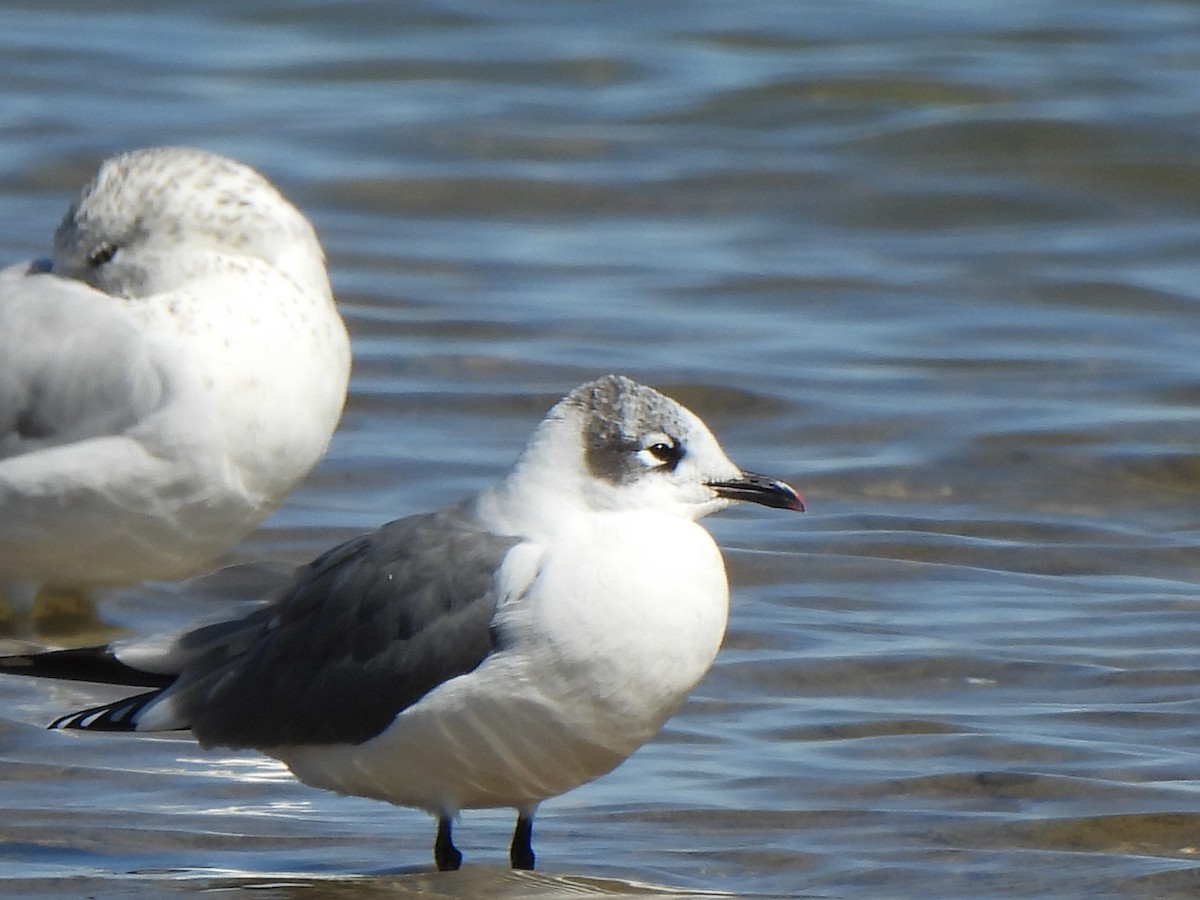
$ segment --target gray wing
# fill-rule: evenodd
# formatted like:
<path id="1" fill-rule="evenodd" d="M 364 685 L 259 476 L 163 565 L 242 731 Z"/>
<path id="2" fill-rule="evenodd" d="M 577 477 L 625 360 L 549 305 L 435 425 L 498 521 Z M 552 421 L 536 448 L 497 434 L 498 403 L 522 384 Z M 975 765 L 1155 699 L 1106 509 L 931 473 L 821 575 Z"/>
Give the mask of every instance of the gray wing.
<path id="1" fill-rule="evenodd" d="M 475 669 L 496 647 L 498 638 L 492 623 L 498 597 L 494 574 L 517 539 L 494 536 L 480 529 L 460 507 L 443 512 L 401 519 L 339 546 L 299 570 L 294 584 L 278 600 L 240 621 L 212 625 L 184 636 L 176 650 L 194 660 L 166 693 L 202 744 L 254 749 L 293 744 L 363 742 L 385 730 L 397 714 L 444 681 Z"/>
<path id="2" fill-rule="evenodd" d="M 163 373 L 142 333 L 115 299 L 79 282 L 59 278 L 35 263 L 0 270 L 0 458 L 102 435 L 120 433 L 163 404 Z"/>

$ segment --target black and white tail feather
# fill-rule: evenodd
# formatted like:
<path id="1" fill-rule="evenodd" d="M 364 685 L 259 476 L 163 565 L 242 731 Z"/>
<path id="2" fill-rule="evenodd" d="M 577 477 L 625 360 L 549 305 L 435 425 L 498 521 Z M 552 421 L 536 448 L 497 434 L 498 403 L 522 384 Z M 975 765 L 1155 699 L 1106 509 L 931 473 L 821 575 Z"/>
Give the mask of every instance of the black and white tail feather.
<path id="1" fill-rule="evenodd" d="M 161 690 L 155 690 L 107 704 L 60 717 L 49 725 L 49 729 L 71 729 L 93 731 L 128 732 L 137 731 L 137 716 L 153 701 L 161 695 Z"/>
<path id="2" fill-rule="evenodd" d="M 232 654 L 242 646 L 237 639 L 244 633 L 259 635 L 269 615 L 262 611 L 290 585 L 296 576 L 295 566 L 285 569 L 278 563 L 237 565 L 183 583 L 200 599 L 226 603 L 245 596 L 247 590 L 260 590 L 261 600 L 238 603 L 234 608 L 245 615 L 231 618 L 228 610 L 183 634 L 154 636 L 104 645 L 0 656 L 0 673 L 86 683 L 147 688 L 151 690 L 56 718 L 48 727 L 52 729 L 122 732 L 145 730 L 187 730 L 191 725 L 182 719 L 160 721 L 151 728 L 143 728 L 139 716 L 177 682 L 183 670 L 219 646 Z"/>
<path id="3" fill-rule="evenodd" d="M 125 686 L 148 687 L 152 690 L 113 702 L 60 717 L 48 726 L 52 729 L 74 729 L 94 731 L 137 731 L 137 715 L 177 679 L 176 675 L 139 668 L 121 660 L 111 646 L 95 646 L 4 657 L 0 657 L 0 672 L 46 678 Z"/>
<path id="4" fill-rule="evenodd" d="M 175 674 L 139 668 L 120 658 L 110 645 L 37 652 L 33 654 L 0 657 L 0 672 L 36 677 L 138 687 L 164 688 L 175 680 Z"/>

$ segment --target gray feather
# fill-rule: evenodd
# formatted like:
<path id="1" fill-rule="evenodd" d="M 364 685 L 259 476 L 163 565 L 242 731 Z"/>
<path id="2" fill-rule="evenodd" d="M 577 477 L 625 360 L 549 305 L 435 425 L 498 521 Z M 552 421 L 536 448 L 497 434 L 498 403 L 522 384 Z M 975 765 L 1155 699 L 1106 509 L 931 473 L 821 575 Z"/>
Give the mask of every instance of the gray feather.
<path id="1" fill-rule="evenodd" d="M 15 267 L 0 274 L 0 398 L 0 458 L 96 436 L 121 433 L 162 406 L 164 389 L 162 370 L 151 349 L 123 311 L 96 303 L 89 289 L 48 276 L 25 276 Z"/>
<path id="2" fill-rule="evenodd" d="M 498 638 L 492 623 L 498 597 L 494 575 L 516 539 L 495 536 L 480 529 L 462 508 L 398 520 L 335 548 L 300 570 L 292 587 L 273 603 L 236 622 L 217 623 L 184 635 L 175 651 L 191 661 L 168 692 L 201 744 L 261 748 L 293 744 L 362 742 L 382 732 L 399 713 L 446 680 L 473 670 L 495 649 Z"/>

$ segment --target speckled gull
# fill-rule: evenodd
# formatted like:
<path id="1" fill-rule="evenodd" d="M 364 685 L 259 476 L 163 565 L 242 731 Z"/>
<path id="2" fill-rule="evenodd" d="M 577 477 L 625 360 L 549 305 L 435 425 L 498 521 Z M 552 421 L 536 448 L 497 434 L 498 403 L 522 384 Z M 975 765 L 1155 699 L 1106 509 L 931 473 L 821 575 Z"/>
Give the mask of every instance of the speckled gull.
<path id="1" fill-rule="evenodd" d="M 439 870 L 458 869 L 462 858 L 452 841 L 451 821 L 463 808 L 512 807 L 518 812 L 509 858 L 515 868 L 533 868 L 532 821 L 539 802 L 607 773 L 655 734 L 709 668 L 724 635 L 729 592 L 721 553 L 696 520 L 740 500 L 800 512 L 804 504 L 792 487 L 735 467 L 702 421 L 666 396 L 620 376 L 607 376 L 576 389 L 551 409 L 510 474 L 500 484 L 443 511 L 401 519 L 334 548 L 297 571 L 292 582 L 246 618 L 200 627 L 172 641 L 152 641 L 0 659 L 0 672 L 151 687 L 151 691 L 61 718 L 53 727 L 125 731 L 188 729 L 206 747 L 253 748 L 284 761 L 299 779 L 313 786 L 426 810 L 439 819 L 434 857 Z"/>
<path id="2" fill-rule="evenodd" d="M 194 149 L 164 147 L 129 152 L 106 160 L 67 211 L 54 237 L 52 258 L 0 270 L 0 592 L 19 605 L 28 605 L 39 585 L 74 590 L 191 575 L 248 532 L 277 506 L 323 455 L 343 407 L 350 362 L 347 332 L 334 304 L 320 245 L 310 222 L 256 171 L 227 158 Z"/>

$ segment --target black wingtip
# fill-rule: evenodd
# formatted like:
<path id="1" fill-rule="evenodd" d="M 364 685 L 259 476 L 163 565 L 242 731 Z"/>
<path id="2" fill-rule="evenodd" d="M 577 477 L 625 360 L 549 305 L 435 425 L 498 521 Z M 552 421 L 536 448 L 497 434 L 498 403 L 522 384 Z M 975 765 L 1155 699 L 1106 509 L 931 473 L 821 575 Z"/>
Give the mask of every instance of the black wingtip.
<path id="1" fill-rule="evenodd" d="M 53 730 L 59 729 L 76 730 L 120 732 L 131 732 L 137 729 L 136 717 L 149 703 L 160 695 L 161 691 L 155 690 L 100 706 L 91 708 L 66 715 L 54 720 L 47 728 Z"/>
<path id="2" fill-rule="evenodd" d="M 0 657 L 0 673 L 36 677 L 130 686 L 159 688 L 166 687 L 174 681 L 175 676 L 143 671 L 132 667 L 120 661 L 109 646 L 95 646 Z"/>

